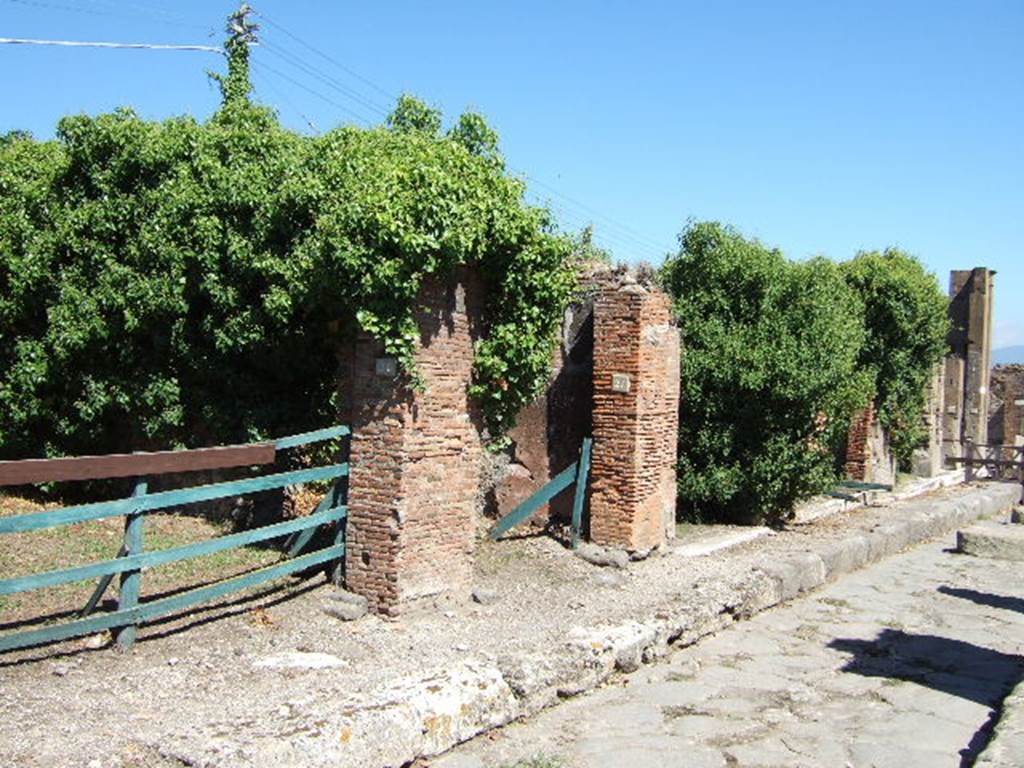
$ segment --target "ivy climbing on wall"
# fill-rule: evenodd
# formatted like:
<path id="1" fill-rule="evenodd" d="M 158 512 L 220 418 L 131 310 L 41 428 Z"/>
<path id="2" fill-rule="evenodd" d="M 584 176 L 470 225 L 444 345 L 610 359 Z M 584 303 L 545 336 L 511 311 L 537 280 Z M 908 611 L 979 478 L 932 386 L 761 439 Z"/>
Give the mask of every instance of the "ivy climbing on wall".
<path id="1" fill-rule="evenodd" d="M 126 108 L 107 115 L 64 117 L 53 141 L 37 141 L 20 132 L 0 137 L 0 458 L 191 445 L 251 439 L 329 423 L 335 418 L 335 343 L 331 332 L 349 318 L 381 340 L 415 386 L 416 296 L 425 278 L 449 275 L 462 264 L 480 268 L 488 289 L 486 335 L 478 345 L 473 393 L 480 398 L 491 434 L 497 440 L 517 413 L 546 384 L 559 322 L 577 284 L 573 240 L 557 232 L 548 210 L 524 202 L 525 184 L 506 171 L 495 133 L 479 114 L 465 113 L 444 133 L 439 111 L 405 96 L 383 127 L 341 127 L 315 138 L 283 129 L 273 111 L 250 100 L 249 49 L 234 31 L 226 47 L 229 71 L 220 80 L 222 107 L 205 123 L 186 116 L 153 123 Z"/>

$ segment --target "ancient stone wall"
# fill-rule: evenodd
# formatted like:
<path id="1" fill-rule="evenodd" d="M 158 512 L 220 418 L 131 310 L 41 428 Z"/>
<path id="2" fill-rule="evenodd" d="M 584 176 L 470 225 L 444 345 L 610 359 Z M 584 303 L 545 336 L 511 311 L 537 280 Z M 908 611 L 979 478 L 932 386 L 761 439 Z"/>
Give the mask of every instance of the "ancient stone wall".
<path id="1" fill-rule="evenodd" d="M 951 329 L 949 339 L 950 352 L 945 364 L 944 379 L 944 405 L 943 434 L 947 457 L 964 456 L 964 443 L 987 444 L 988 421 L 989 377 L 991 363 L 994 272 L 982 266 L 970 270 L 953 270 L 950 279 L 950 311 Z"/>
<path id="2" fill-rule="evenodd" d="M 591 420 L 593 349 L 593 300 L 596 283 L 587 281 L 581 301 L 568 310 L 563 322 L 561 341 L 552 361 L 552 378 L 545 392 L 517 415 L 515 424 L 509 433 L 510 447 L 489 492 L 491 499 L 488 512 L 497 517 L 505 515 L 563 470 L 577 460 L 583 438 L 591 435 Z M 571 514 L 571 494 L 563 493 L 538 510 L 529 523 L 539 528 L 551 522 L 567 523 Z"/>
<path id="3" fill-rule="evenodd" d="M 628 278 L 615 288 L 603 290 L 597 298 L 594 317 L 594 352 L 593 455 L 590 502 L 590 539 L 597 544 L 636 551 L 658 547 L 674 534 L 676 495 L 676 467 L 680 386 L 680 337 L 673 321 L 670 297 L 660 291 L 647 289 Z"/>
<path id="4" fill-rule="evenodd" d="M 992 369 L 989 417 L 989 443 L 996 445 L 1024 445 L 1024 365 L 1001 365 Z"/>
<path id="5" fill-rule="evenodd" d="M 422 334 L 415 361 L 425 387 L 416 392 L 396 372 L 395 360 L 384 355 L 381 345 L 365 333 L 357 336 L 351 354 L 351 483 L 347 529 L 345 579 L 347 588 L 368 598 L 374 611 L 395 616 L 421 604 L 468 597 L 471 585 L 476 503 L 483 450 L 477 409 L 467 393 L 472 373 L 474 340 L 479 337 L 483 290 L 475 274 L 464 270 L 449 282 L 431 281 L 421 291 L 418 321 Z"/>
<path id="6" fill-rule="evenodd" d="M 926 441 L 924 445 L 914 450 L 912 457 L 912 473 L 921 477 L 933 477 L 942 472 L 944 462 L 942 429 L 944 404 L 943 365 L 939 364 L 928 387 L 926 406 L 922 420 L 926 435 Z"/>

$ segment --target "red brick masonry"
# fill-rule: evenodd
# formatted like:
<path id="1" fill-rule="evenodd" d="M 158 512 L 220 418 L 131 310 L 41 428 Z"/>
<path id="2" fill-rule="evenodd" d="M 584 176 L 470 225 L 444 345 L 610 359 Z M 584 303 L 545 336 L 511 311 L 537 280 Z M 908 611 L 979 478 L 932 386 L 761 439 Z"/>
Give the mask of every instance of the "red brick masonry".
<path id="1" fill-rule="evenodd" d="M 477 337 L 482 295 L 478 280 L 468 272 L 451 284 L 430 283 L 421 291 L 419 323 L 422 338 L 415 360 L 426 387 L 416 392 L 386 371 L 388 363 L 379 344 L 364 333 L 356 340 L 352 373 L 352 442 L 350 508 L 347 528 L 346 587 L 367 597 L 374 612 L 395 616 L 421 604 L 468 597 L 471 586 L 476 502 L 483 448 L 468 390 L 473 366 L 473 340 Z"/>
<path id="2" fill-rule="evenodd" d="M 848 434 L 845 470 L 846 476 L 851 480 L 868 482 L 872 480 L 872 459 L 870 438 L 875 427 L 875 407 L 873 402 L 855 415 Z"/>
<path id="3" fill-rule="evenodd" d="M 593 457 L 590 510 L 590 539 L 598 544 L 637 552 L 662 545 L 674 532 L 676 497 L 675 475 L 680 387 L 680 335 L 673 323 L 670 298 L 661 292 L 648 290 L 633 282 L 601 292 L 595 306 L 594 363 Z"/>

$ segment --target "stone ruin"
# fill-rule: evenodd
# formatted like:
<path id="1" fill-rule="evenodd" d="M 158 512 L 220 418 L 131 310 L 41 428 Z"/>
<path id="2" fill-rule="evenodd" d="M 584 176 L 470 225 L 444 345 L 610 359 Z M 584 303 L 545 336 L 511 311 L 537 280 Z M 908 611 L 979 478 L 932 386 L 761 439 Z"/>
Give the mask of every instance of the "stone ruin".
<path id="1" fill-rule="evenodd" d="M 915 451 L 913 458 L 913 474 L 925 477 L 935 476 L 951 466 L 950 459 L 964 456 L 969 445 L 986 445 L 989 441 L 991 424 L 989 382 L 991 363 L 994 283 L 995 272 L 983 266 L 968 270 L 953 270 L 950 277 L 950 318 L 949 353 L 937 370 L 929 390 L 927 406 L 922 416 L 928 437 L 926 445 Z M 845 471 L 850 479 L 885 484 L 894 483 L 897 470 L 887 435 L 878 421 L 873 403 L 855 418 L 850 430 L 845 459 Z"/>
<path id="2" fill-rule="evenodd" d="M 420 291 L 418 324 L 422 332 L 415 359 L 425 387 L 414 391 L 397 373 L 395 362 L 371 336 L 361 333 L 339 353 L 342 373 L 339 389 L 353 430 L 345 573 L 347 589 L 366 597 L 372 610 L 388 617 L 470 595 L 478 515 L 483 500 L 498 512 L 508 511 L 576 460 L 584 436 L 594 437 L 589 497 L 589 537 L 598 544 L 642 554 L 662 545 L 674 533 L 676 449 L 679 393 L 679 333 L 672 320 L 670 298 L 651 284 L 643 285 L 626 271 L 596 268 L 585 281 L 584 299 L 567 314 L 549 390 L 520 414 L 509 452 L 497 462 L 485 452 L 479 412 L 469 396 L 475 342 L 482 334 L 484 286 L 475 271 L 461 270 L 448 281 L 432 280 Z M 568 519 L 567 499 L 557 499 L 538 515 L 548 522 Z"/>
<path id="3" fill-rule="evenodd" d="M 339 352 L 341 400 L 348 405 L 342 416 L 352 425 L 350 496 L 345 570 L 348 589 L 367 598 L 372 611 L 394 617 L 421 606 L 465 599 L 470 594 L 481 509 L 494 517 L 506 513 L 575 461 L 584 436 L 594 439 L 585 535 L 596 544 L 642 556 L 674 536 L 676 492 L 675 473 L 680 385 L 680 338 L 672 317 L 670 298 L 647 280 L 623 270 L 596 266 L 585 279 L 582 300 L 567 312 L 548 390 L 523 410 L 510 434 L 511 448 L 496 457 L 485 449 L 479 412 L 469 395 L 475 343 L 483 331 L 484 286 L 477 272 L 464 268 L 446 280 L 429 281 L 421 290 L 418 319 L 421 335 L 415 359 L 425 386 L 415 391 L 398 375 L 396 363 L 371 336 L 359 334 Z M 921 475 L 934 475 L 969 442 L 985 443 L 989 429 L 988 365 L 991 343 L 993 271 L 979 268 L 951 273 L 951 353 L 935 375 L 925 419 L 929 443 L 915 455 L 915 468 Z M 896 470 L 888 440 L 872 406 L 858 416 L 851 428 L 845 459 L 850 479 L 894 483 Z M 565 492 L 535 514 L 532 525 L 563 527 L 570 518 L 571 493 Z M 998 412 L 1019 431 L 1020 411 L 999 386 Z"/>
<path id="4" fill-rule="evenodd" d="M 1017 446 L 1024 445 L 1024 364 L 996 365 L 991 374 L 988 427 L 989 442 L 994 445 Z"/>

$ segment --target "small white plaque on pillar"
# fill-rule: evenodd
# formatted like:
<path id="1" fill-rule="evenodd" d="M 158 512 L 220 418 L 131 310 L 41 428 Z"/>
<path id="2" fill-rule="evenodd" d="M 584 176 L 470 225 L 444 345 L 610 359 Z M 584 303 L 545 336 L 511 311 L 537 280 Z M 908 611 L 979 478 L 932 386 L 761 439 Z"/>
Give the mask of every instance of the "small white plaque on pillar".
<path id="1" fill-rule="evenodd" d="M 612 378 L 612 391 L 619 393 L 629 393 L 631 389 L 631 378 L 629 374 L 621 373 L 613 373 Z"/>
<path id="2" fill-rule="evenodd" d="M 1013 405 L 1020 407 L 1020 406 L 1024 406 L 1024 400 L 1015 400 Z"/>
<path id="3" fill-rule="evenodd" d="M 378 357 L 375 362 L 375 374 L 380 377 L 394 378 L 397 374 L 397 360 L 393 357 Z"/>

